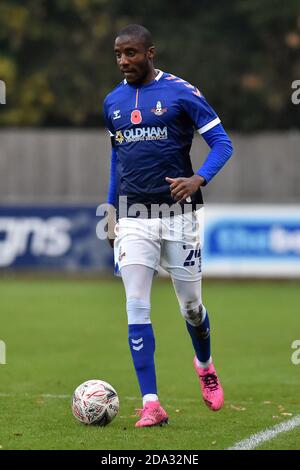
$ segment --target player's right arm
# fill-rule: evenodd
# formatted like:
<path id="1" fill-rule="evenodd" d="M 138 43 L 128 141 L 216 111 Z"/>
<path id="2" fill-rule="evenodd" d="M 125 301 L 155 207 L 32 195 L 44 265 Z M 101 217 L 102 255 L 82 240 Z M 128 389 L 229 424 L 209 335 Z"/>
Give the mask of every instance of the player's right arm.
<path id="1" fill-rule="evenodd" d="M 115 146 L 114 135 L 110 126 L 106 108 L 106 102 L 104 102 L 104 114 L 111 140 L 112 147 L 111 148 L 110 171 L 110 175 L 108 192 L 107 201 L 109 205 L 108 212 L 108 228 L 107 237 L 109 242 L 112 248 L 114 245 L 114 241 L 115 235 L 114 231 L 116 223 L 116 214 L 117 192 L 117 154 Z"/>
<path id="2" fill-rule="evenodd" d="M 117 188 L 117 158 L 116 151 L 114 147 L 112 147 L 111 157 L 110 176 L 108 194 L 107 201 L 109 205 L 108 210 L 108 230 L 107 234 L 108 240 L 112 248 L 114 245 L 114 236 L 115 238 L 114 230 L 116 223 L 116 210 Z"/>

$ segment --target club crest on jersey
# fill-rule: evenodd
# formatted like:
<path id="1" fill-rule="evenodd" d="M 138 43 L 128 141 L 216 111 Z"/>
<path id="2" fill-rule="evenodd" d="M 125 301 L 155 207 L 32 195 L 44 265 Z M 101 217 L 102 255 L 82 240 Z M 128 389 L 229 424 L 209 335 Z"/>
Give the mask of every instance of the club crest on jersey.
<path id="1" fill-rule="evenodd" d="M 155 115 L 160 116 L 166 112 L 167 112 L 167 108 L 162 108 L 161 102 L 159 101 L 157 101 L 156 106 L 156 108 L 151 109 L 151 113 L 152 111 Z"/>
<path id="2" fill-rule="evenodd" d="M 131 120 L 132 124 L 140 124 L 142 121 L 142 116 L 140 110 L 135 109 L 135 110 L 131 112 Z"/>

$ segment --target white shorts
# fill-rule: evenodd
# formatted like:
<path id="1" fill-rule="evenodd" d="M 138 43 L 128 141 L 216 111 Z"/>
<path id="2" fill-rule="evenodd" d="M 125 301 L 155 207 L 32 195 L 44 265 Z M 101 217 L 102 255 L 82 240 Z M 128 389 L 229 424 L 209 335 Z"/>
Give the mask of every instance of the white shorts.
<path id="1" fill-rule="evenodd" d="M 165 270 L 175 279 L 187 281 L 197 281 L 201 279 L 201 253 L 203 245 L 203 229 L 204 209 L 202 208 L 184 215 L 175 215 L 174 217 L 166 218 L 143 219 L 137 218 L 120 218 L 115 228 L 116 238 L 114 244 L 115 274 L 120 276 L 120 270 L 125 266 L 133 264 L 137 264 L 146 266 L 158 271 L 159 266 Z"/>

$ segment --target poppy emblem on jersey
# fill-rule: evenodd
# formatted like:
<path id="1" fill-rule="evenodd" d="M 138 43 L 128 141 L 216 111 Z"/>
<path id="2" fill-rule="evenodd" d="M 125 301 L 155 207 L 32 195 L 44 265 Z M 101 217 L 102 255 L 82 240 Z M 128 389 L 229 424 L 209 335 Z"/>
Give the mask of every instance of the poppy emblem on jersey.
<path id="1" fill-rule="evenodd" d="M 140 111 L 136 109 L 137 110 L 132 111 L 131 114 L 131 120 L 132 124 L 140 124 L 142 121 L 142 116 Z"/>
<path id="2" fill-rule="evenodd" d="M 156 108 L 151 109 L 151 113 L 152 111 L 155 115 L 160 116 L 166 112 L 167 112 L 167 108 L 162 108 L 161 102 L 159 101 L 157 101 L 156 106 Z"/>

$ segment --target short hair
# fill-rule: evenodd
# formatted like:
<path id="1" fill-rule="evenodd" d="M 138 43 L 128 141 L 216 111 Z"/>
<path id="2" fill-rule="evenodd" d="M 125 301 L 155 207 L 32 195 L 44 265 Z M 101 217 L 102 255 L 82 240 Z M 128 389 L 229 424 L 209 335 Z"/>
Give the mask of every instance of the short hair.
<path id="1" fill-rule="evenodd" d="M 141 40 L 143 43 L 146 49 L 150 48 L 153 44 L 153 40 L 150 31 L 143 26 L 138 24 L 131 24 L 121 29 L 118 34 L 117 37 L 124 36 L 132 36 L 137 38 Z"/>

